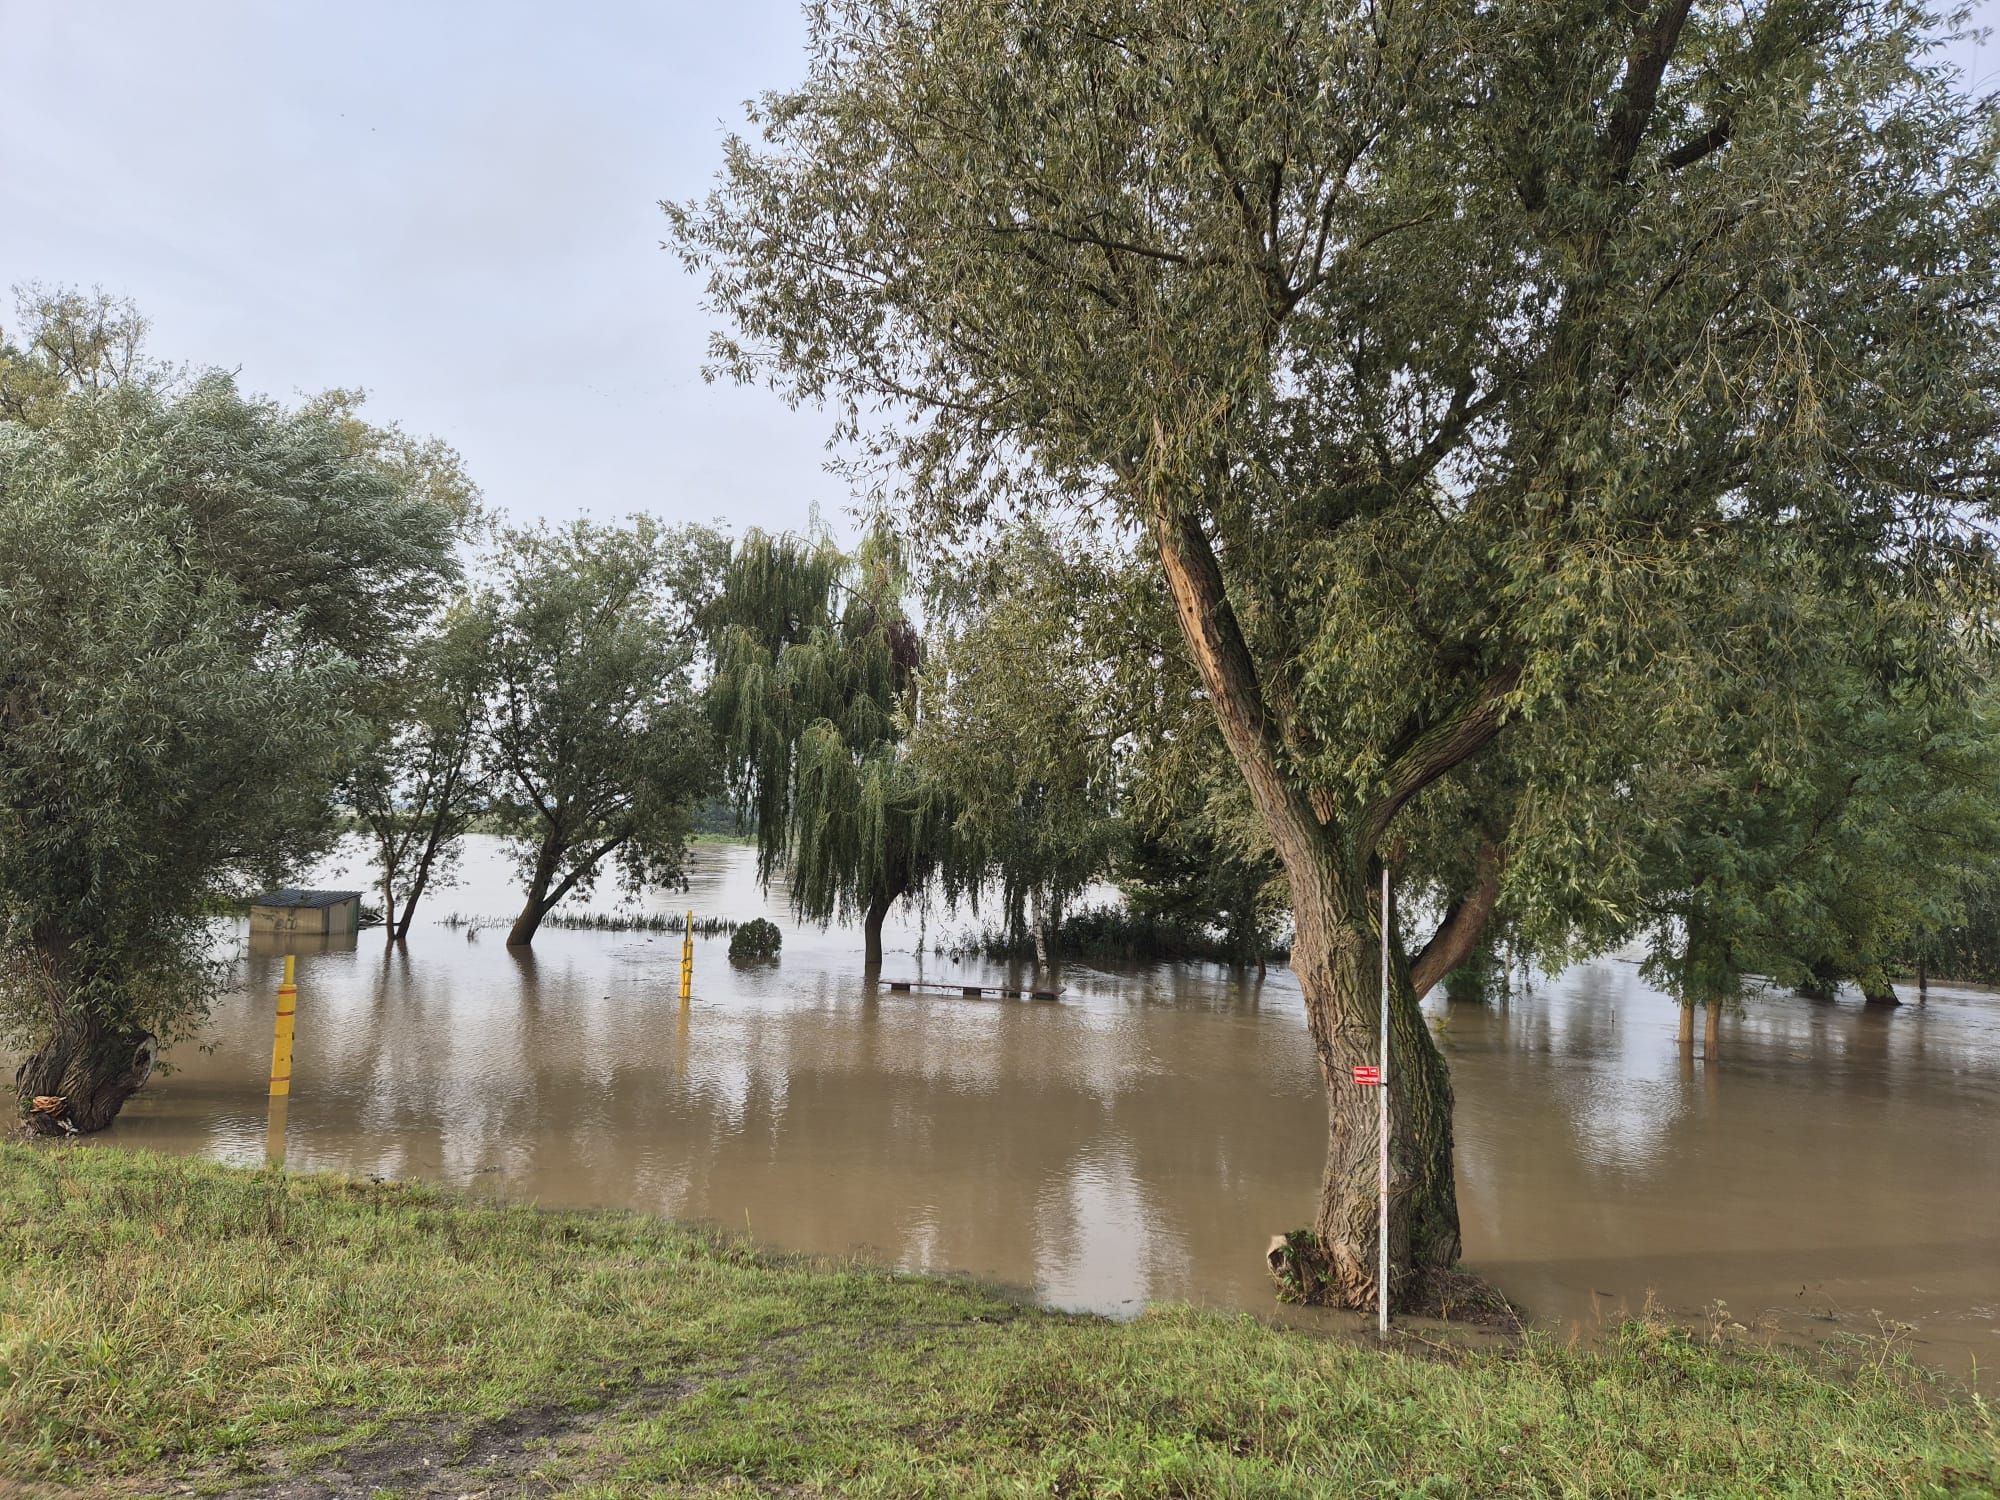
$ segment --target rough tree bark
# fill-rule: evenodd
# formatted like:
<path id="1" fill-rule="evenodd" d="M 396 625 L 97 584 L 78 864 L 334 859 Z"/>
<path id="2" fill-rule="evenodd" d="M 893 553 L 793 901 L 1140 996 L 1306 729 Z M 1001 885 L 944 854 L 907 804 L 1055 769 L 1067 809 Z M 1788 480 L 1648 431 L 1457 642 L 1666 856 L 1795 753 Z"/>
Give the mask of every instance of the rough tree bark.
<path id="1" fill-rule="evenodd" d="M 110 1124 L 129 1097 L 149 1079 L 157 1057 L 158 1039 L 144 1030 L 108 1023 L 94 1016 L 67 1014 L 58 1017 L 52 1036 L 19 1066 L 15 1079 L 27 1129 L 40 1134 L 91 1133 Z M 28 1112 L 37 1096 L 63 1100 L 54 1112 Z"/>
<path id="2" fill-rule="evenodd" d="M 1291 964 L 1300 986 L 1328 1100 L 1329 1150 L 1314 1227 L 1331 1296 L 1343 1306 L 1371 1307 L 1376 1295 L 1378 1128 L 1374 1097 L 1352 1082 L 1352 1067 L 1375 1062 L 1381 999 L 1376 957 L 1382 914 L 1376 911 L 1377 850 L 1403 803 L 1473 754 L 1498 732 L 1513 674 L 1496 674 L 1454 713 L 1423 729 L 1400 749 L 1375 800 L 1344 823 L 1324 815 L 1288 768 L 1286 755 L 1204 531 L 1167 497 L 1154 497 L 1155 542 L 1185 641 L 1209 694 L 1220 731 L 1259 809 L 1291 884 L 1296 934 Z M 1460 1255 L 1451 1134 L 1452 1095 L 1446 1069 L 1423 1021 L 1405 957 L 1392 949 L 1391 1028 L 1390 1302 L 1415 1292 L 1422 1271 L 1448 1269 Z M 1445 940 L 1445 949 L 1476 940 L 1484 918 L 1474 907 Z"/>
<path id="3" fill-rule="evenodd" d="M 545 916 L 610 854 L 626 841 L 624 835 L 612 837 L 572 863 L 570 873 L 557 882 L 555 876 L 568 845 L 553 831 L 545 837 L 538 851 L 524 906 L 510 930 L 507 942 L 508 947 L 524 947 L 530 945 Z"/>
<path id="4" fill-rule="evenodd" d="M 1447 911 L 1442 922 L 1430 940 L 1409 962 L 1410 980 L 1415 997 L 1421 1000 L 1444 976 L 1466 961 L 1475 950 L 1481 933 L 1497 902 L 1504 863 L 1503 851 L 1495 844 L 1485 843 L 1478 852 L 1473 884 Z M 1508 956 L 1502 985 L 1511 981 L 1512 955 Z"/>
<path id="5" fill-rule="evenodd" d="M 1680 1007 L 1680 1014 L 1678 1032 L 1678 1040 L 1681 1047 L 1686 1050 L 1691 1051 L 1693 1044 L 1693 1028 L 1694 1006 L 1690 1003 L 1683 1003 Z"/>
<path id="6" fill-rule="evenodd" d="M 1291 871 L 1297 931 L 1292 957 L 1328 1099 L 1328 1157 L 1314 1227 L 1334 1294 L 1344 1306 L 1372 1306 L 1375 1298 L 1379 1159 L 1378 1104 L 1373 1091 L 1353 1084 L 1353 1067 L 1379 1063 L 1379 873 L 1337 871 L 1322 865 L 1316 880 Z M 1452 1155 L 1452 1092 L 1446 1068 L 1423 1019 L 1406 963 L 1392 933 L 1390 1006 L 1390 1249 L 1392 1306 L 1403 1296 L 1395 1278 L 1410 1271 L 1449 1269 L 1461 1250 Z"/>
<path id="7" fill-rule="evenodd" d="M 883 959 L 882 928 L 888 914 L 905 892 L 905 887 L 899 886 L 885 890 L 877 891 L 872 897 L 864 915 L 864 969 L 870 971 L 880 971 Z"/>
<path id="8" fill-rule="evenodd" d="M 1720 1049 L 1719 1034 L 1719 1024 L 1722 1008 L 1721 1001 L 1709 1001 L 1706 1005 L 1703 1051 L 1704 1060 L 1718 1057 Z"/>

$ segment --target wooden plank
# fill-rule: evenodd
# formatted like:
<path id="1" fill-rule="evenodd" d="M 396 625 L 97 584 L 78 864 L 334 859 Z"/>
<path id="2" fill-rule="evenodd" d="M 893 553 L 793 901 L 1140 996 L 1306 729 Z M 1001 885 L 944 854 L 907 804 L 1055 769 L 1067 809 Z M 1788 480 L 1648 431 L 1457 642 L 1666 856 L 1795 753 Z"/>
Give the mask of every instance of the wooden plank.
<path id="1" fill-rule="evenodd" d="M 967 985 L 963 981 L 911 979 L 891 979 L 881 981 L 889 990 L 900 992 L 927 990 L 958 994 L 962 996 L 980 998 L 991 995 L 1007 998 L 1053 1001 L 1060 999 L 1066 987 L 1050 989 L 994 985 Z"/>

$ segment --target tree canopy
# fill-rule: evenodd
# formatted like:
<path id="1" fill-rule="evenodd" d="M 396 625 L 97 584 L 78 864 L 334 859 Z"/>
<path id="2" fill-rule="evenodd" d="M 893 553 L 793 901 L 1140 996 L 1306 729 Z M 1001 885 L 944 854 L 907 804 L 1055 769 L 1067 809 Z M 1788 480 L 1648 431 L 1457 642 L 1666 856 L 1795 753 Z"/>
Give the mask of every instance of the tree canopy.
<path id="1" fill-rule="evenodd" d="M 244 396 L 228 376 L 134 377 L 130 360 L 69 359 L 96 335 L 60 326 L 74 308 L 58 298 L 29 338 L 0 351 L 0 384 L 35 395 L 0 421 L 0 998 L 9 1039 L 38 1047 L 16 1076 L 20 1093 L 63 1101 L 33 1118 L 43 1129 L 102 1127 L 149 1071 L 158 1039 L 184 1034 L 202 1017 L 214 982 L 204 918 L 224 902 L 279 879 L 331 836 L 330 793 L 362 733 L 352 698 L 364 675 L 452 573 L 461 518 L 354 443 L 354 431 L 309 405 L 301 409 Z"/>
<path id="2" fill-rule="evenodd" d="M 1746 675 L 1785 692 L 1802 658 L 1780 619 L 1720 636 L 1741 591 L 1825 594 L 1864 611 L 1907 600 L 1912 668 L 1950 671 L 1943 624 L 1981 620 L 1992 582 L 1996 258 L 1995 115 L 1933 60 L 1933 11 L 1844 0 L 1728 6 L 1672 0 L 1590 10 L 1544 0 L 1364 8 L 1270 0 L 1218 8 L 1185 0 L 839 0 L 816 9 L 806 81 L 757 105 L 761 140 L 733 140 L 714 195 L 668 209 L 674 240 L 732 326 L 716 343 L 719 368 L 835 404 L 841 427 L 929 535 L 962 538 L 1008 508 L 1061 511 L 1145 536 L 1218 728 L 1288 876 L 1297 930 L 1293 958 L 1329 1092 L 1329 1164 L 1314 1225 L 1335 1297 L 1363 1306 L 1375 1298 L 1374 1112 L 1344 1080 L 1373 1056 L 1374 1014 L 1390 1006 L 1395 1050 L 1392 1261 L 1407 1272 L 1446 1266 L 1458 1255 L 1447 1080 L 1410 980 L 1471 949 L 1491 900 L 1445 902 L 1460 915 L 1394 964 L 1392 994 L 1379 997 L 1370 954 L 1380 869 L 1423 881 L 1422 804 L 1484 781 L 1507 796 L 1477 837 L 1446 842 L 1456 880 L 1549 881 L 1588 901 L 1590 831 L 1542 814 L 1575 780 L 1608 781 L 1604 747 L 1639 744 L 1630 714 L 1666 703 L 1681 724 L 1712 724 Z"/>
<path id="3" fill-rule="evenodd" d="M 725 752 L 732 795 L 755 820 L 761 880 L 785 873 L 793 908 L 807 921 L 860 918 L 864 929 L 865 963 L 880 966 L 882 924 L 896 901 L 921 893 L 933 876 L 948 871 L 949 825 L 935 787 L 923 782 L 902 752 L 914 708 L 919 639 L 903 608 L 904 572 L 892 537 L 878 530 L 850 557 L 826 539 L 748 533 L 733 550 L 720 592 L 705 617 L 714 666 L 709 705 Z"/>
<path id="4" fill-rule="evenodd" d="M 610 863 L 629 889 L 678 884 L 693 816 L 715 787 L 717 766 L 696 680 L 698 619 L 719 580 L 724 542 L 700 527 L 666 528 L 640 515 L 621 527 L 579 522 L 505 531 L 478 607 L 493 621 L 490 668 L 494 697 L 481 750 L 494 776 L 493 810 L 516 842 L 527 896 L 507 942 L 529 945 L 547 912 L 573 891 L 588 891 Z"/>
<path id="5" fill-rule="evenodd" d="M 372 684 L 366 700 L 371 735 L 345 780 L 347 802 L 368 831 L 379 876 L 386 936 L 395 943 L 406 940 L 419 902 L 430 887 L 452 881 L 463 836 L 491 793 L 491 770 L 482 752 L 491 700 L 494 625 L 489 602 L 463 593 L 453 598 L 408 641 L 396 665 Z"/>
<path id="6" fill-rule="evenodd" d="M 1097 645 L 1082 628 L 1080 604 L 1104 583 L 1104 570 L 1091 559 L 1070 557 L 1040 532 L 1023 528 L 1004 537 L 973 579 L 960 579 L 955 605 L 942 605 L 922 676 L 925 710 L 912 739 L 913 770 L 951 807 L 955 860 L 970 895 L 981 885 L 995 884 L 1009 931 L 1032 933 L 1039 964 L 1053 964 L 1064 911 L 1110 866 L 1121 837 L 1118 738 L 1109 675 Z"/>

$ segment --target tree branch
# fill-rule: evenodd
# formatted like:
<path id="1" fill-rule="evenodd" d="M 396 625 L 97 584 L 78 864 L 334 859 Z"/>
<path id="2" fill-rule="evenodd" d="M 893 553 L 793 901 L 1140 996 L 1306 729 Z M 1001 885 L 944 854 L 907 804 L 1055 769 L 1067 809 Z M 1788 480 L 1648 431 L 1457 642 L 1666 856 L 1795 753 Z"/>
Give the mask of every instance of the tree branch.
<path id="1" fill-rule="evenodd" d="M 1383 792 L 1368 805 L 1362 817 L 1360 850 L 1373 850 L 1397 813 L 1414 796 L 1476 753 L 1495 737 L 1504 722 L 1508 697 L 1520 680 L 1520 669 L 1509 665 L 1488 677 L 1467 701 L 1437 723 L 1416 735 L 1390 765 Z"/>
<path id="2" fill-rule="evenodd" d="M 1607 153 L 1613 174 L 1621 180 L 1627 175 L 1654 114 L 1662 79 L 1676 49 L 1693 0 L 1666 0 L 1655 19 L 1635 30 L 1627 55 L 1625 71 L 1606 136 Z"/>
<path id="3" fill-rule="evenodd" d="M 1734 124 L 1730 116 L 1724 115 L 1709 126 L 1707 130 L 1667 152 L 1662 162 L 1664 170 L 1671 175 L 1720 150 L 1730 142 Z"/>
<path id="4" fill-rule="evenodd" d="M 579 881 L 593 870 L 603 857 L 627 842 L 629 835 L 621 834 L 602 843 L 581 861 L 573 866 L 570 873 L 549 893 L 541 904 L 540 911 L 545 912 L 551 909 L 577 885 Z"/>
<path id="5" fill-rule="evenodd" d="M 1282 844 L 1300 842 L 1322 825 L 1308 798 L 1283 770 L 1283 737 L 1257 675 L 1255 666 L 1225 590 L 1219 564 L 1198 519 L 1175 508 L 1168 496 L 1156 492 L 1152 501 L 1156 546 L 1191 656 L 1212 701 L 1217 724 L 1274 836 Z"/>
<path id="6" fill-rule="evenodd" d="M 1415 997 L 1420 999 L 1445 975 L 1464 962 L 1474 949 L 1496 903 L 1505 861 L 1504 852 L 1492 843 L 1482 843 L 1477 856 L 1474 877 L 1470 887 L 1450 907 L 1437 930 L 1410 963 L 1410 977 Z"/>

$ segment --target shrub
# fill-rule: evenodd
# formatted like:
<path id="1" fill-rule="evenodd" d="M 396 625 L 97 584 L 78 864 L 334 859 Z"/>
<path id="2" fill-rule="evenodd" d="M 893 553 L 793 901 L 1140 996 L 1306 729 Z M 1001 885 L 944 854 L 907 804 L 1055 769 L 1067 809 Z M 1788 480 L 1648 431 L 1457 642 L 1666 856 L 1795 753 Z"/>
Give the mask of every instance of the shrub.
<path id="1" fill-rule="evenodd" d="M 730 961 L 735 963 L 769 961 L 776 961 L 783 941 L 780 929 L 768 919 L 754 919 L 737 929 L 731 940 L 728 952 Z"/>

